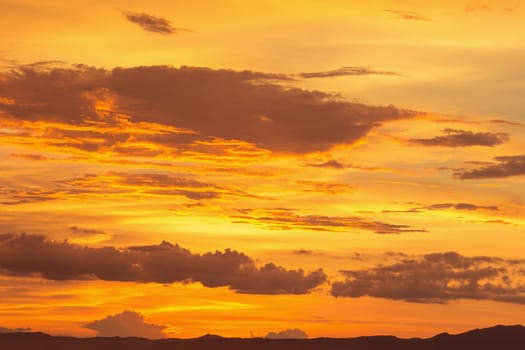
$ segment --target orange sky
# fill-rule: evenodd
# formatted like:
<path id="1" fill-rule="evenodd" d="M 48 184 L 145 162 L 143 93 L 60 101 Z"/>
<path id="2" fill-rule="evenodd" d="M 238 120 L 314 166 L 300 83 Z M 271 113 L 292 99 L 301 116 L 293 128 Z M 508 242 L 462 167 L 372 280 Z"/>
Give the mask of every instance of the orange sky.
<path id="1" fill-rule="evenodd" d="M 442 331 L 455 332 L 488 325 L 524 323 L 525 301 L 524 218 L 525 210 L 525 124 L 521 101 L 525 86 L 525 10 L 519 1 L 374 1 L 267 1 L 251 5 L 245 1 L 91 1 L 83 6 L 70 1 L 0 1 L 0 326 L 79 336 L 107 335 L 116 325 L 129 328 L 138 335 L 193 337 L 207 333 L 246 337 L 297 328 L 312 336 L 346 337 L 381 333 L 403 336 L 429 336 Z"/>

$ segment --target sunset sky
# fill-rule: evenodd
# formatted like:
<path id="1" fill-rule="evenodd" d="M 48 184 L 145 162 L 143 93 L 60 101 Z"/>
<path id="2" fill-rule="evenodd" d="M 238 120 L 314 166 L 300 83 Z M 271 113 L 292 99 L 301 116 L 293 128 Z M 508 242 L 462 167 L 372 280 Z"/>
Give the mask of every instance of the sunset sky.
<path id="1" fill-rule="evenodd" d="M 346 337 L 390 333 L 402 337 L 425 336 L 499 324 L 525 324 L 525 66 L 525 5 L 520 1 L 405 0 L 351 1 L 336 0 L 268 1 L 209 0 L 181 1 L 105 0 L 75 1 L 0 0 L 0 330 L 30 329 L 56 335 L 88 336 L 117 334 L 120 329 L 144 337 L 196 337 L 207 333 L 242 337 L 261 336 L 286 330 L 301 330 L 311 337 Z"/>

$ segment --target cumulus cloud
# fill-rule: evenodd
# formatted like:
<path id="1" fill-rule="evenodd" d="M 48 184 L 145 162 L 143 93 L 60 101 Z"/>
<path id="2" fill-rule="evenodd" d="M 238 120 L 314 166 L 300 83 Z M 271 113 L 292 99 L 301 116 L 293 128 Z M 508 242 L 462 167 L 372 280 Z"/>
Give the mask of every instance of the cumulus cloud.
<path id="1" fill-rule="evenodd" d="M 463 130 L 457 130 L 448 128 L 443 131 L 445 135 L 443 136 L 437 136 L 432 138 L 422 139 L 409 139 L 408 142 L 415 144 L 426 146 L 460 147 L 475 146 L 484 146 L 491 147 L 499 145 L 509 140 L 509 135 L 506 133 L 478 132 L 467 131 Z"/>
<path id="2" fill-rule="evenodd" d="M 384 11 L 391 14 L 401 19 L 410 20 L 427 21 L 431 20 L 426 17 L 414 11 L 398 10 L 386 10 Z"/>
<path id="3" fill-rule="evenodd" d="M 154 16 L 144 13 L 135 12 L 127 11 L 122 11 L 123 14 L 129 22 L 133 23 L 139 26 L 146 31 L 162 34 L 174 34 L 183 31 L 192 31 L 184 28 L 177 28 L 173 27 L 170 21 L 164 18 Z"/>
<path id="4" fill-rule="evenodd" d="M 462 169 L 453 174 L 457 179 L 472 179 L 495 178 L 503 178 L 513 176 L 525 175 L 525 155 L 518 155 L 516 156 L 502 156 L 493 158 L 497 162 L 489 163 L 480 163 L 480 167 L 472 169 Z"/>
<path id="5" fill-rule="evenodd" d="M 283 230 L 294 229 L 299 229 L 319 231 L 347 231 L 362 230 L 371 231 L 378 234 L 397 234 L 415 232 L 427 232 L 424 230 L 405 225 L 392 224 L 357 216 L 334 216 L 312 215 L 298 215 L 295 210 L 288 208 L 271 208 L 259 210 L 249 209 L 238 209 L 239 215 L 232 216 L 236 223 L 250 223 L 263 226 L 269 229 L 279 229 Z"/>
<path id="6" fill-rule="evenodd" d="M 366 296 L 420 303 L 447 303 L 454 300 L 464 299 L 489 300 L 525 304 L 524 261 L 506 260 L 501 258 L 480 256 L 474 257 L 467 257 L 454 252 L 445 252 L 412 257 L 401 257 L 397 262 L 386 265 L 382 264 L 374 267 L 362 270 L 346 270 L 341 272 L 347 277 L 345 281 L 337 281 L 332 284 L 331 294 L 336 297 L 357 297 Z"/>
<path id="7" fill-rule="evenodd" d="M 400 74 L 391 71 L 375 70 L 370 68 L 364 67 L 343 67 L 338 69 L 326 71 L 312 72 L 308 72 L 300 73 L 299 76 L 306 79 L 315 78 L 327 78 L 343 76 L 351 76 L 374 75 L 398 75 Z"/>
<path id="8" fill-rule="evenodd" d="M 16 275 L 37 275 L 50 280 L 78 280 L 94 278 L 109 281 L 124 281 L 166 283 L 179 282 L 183 283 L 198 282 L 207 287 L 227 287 L 239 293 L 264 294 L 305 294 L 326 281 L 326 275 L 321 269 L 307 273 L 301 269 L 289 270 L 271 263 L 256 267 L 254 260 L 245 254 L 229 249 L 201 254 L 193 254 L 189 250 L 165 241 L 158 245 L 121 248 L 111 247 L 95 248 L 50 240 L 43 236 L 22 234 L 2 234 L 0 238 L 0 272 Z"/>
<path id="9" fill-rule="evenodd" d="M 132 311 L 125 311 L 118 314 L 108 316 L 105 318 L 91 322 L 83 326 L 85 328 L 96 331 L 96 337 L 138 337 L 154 339 L 164 338 L 166 336 L 162 331 L 169 327 L 165 326 L 145 323 L 144 316 L 139 313 Z"/>
<path id="10" fill-rule="evenodd" d="M 355 143 L 383 122 L 414 117 L 419 113 L 390 106 L 372 106 L 349 102 L 333 94 L 284 86 L 275 82 L 277 75 L 246 71 L 216 70 L 206 68 L 161 66 L 122 68 L 107 70 L 78 65 L 70 68 L 42 67 L 34 68 L 20 67 L 0 75 L 0 95 L 14 102 L 0 105 L 0 109 L 14 120 L 51 121 L 84 126 L 76 130 L 61 130 L 59 146 L 77 147 L 89 152 L 98 152 L 110 146 L 126 145 L 139 134 L 139 139 L 133 145 L 133 150 L 144 141 L 176 150 L 202 148 L 215 139 L 243 141 L 260 148 L 276 152 L 301 154 L 327 150 L 336 145 Z M 153 135 L 138 133 L 139 123 L 154 123 L 157 132 Z M 104 135 L 84 128 L 94 123 L 109 128 Z M 192 132 L 162 132 L 162 127 L 184 130 Z M 135 127 L 132 136 L 122 132 L 131 125 Z M 149 155 L 159 147 L 151 147 L 142 151 Z M 94 137 L 102 139 L 96 142 L 88 142 Z"/>
<path id="11" fill-rule="evenodd" d="M 276 332 L 269 332 L 265 337 L 265 338 L 270 339 L 307 339 L 308 335 L 303 330 L 295 328 L 296 329 L 289 329 Z"/>

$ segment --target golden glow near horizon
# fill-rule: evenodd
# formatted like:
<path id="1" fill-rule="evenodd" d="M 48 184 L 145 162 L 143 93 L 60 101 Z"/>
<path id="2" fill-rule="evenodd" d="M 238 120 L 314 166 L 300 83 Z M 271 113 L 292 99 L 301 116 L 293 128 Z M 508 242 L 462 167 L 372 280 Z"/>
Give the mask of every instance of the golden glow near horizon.
<path id="1" fill-rule="evenodd" d="M 0 326 L 91 337 L 98 333 L 84 325 L 129 310 L 143 315 L 145 324 L 163 326 L 165 336 L 193 337 L 208 333 L 230 336 L 265 336 L 268 332 L 299 328 L 311 336 L 345 337 L 372 334 L 427 336 L 444 331 L 453 332 L 500 323 L 524 323 L 525 173 L 525 118 L 522 111 L 525 86 L 522 63 L 525 58 L 525 8 L 517 1 L 356 1 L 266 1 L 258 4 L 241 1 L 92 1 L 82 5 L 69 1 L 0 1 L 0 272 Z M 238 259 L 238 270 L 229 271 Z"/>

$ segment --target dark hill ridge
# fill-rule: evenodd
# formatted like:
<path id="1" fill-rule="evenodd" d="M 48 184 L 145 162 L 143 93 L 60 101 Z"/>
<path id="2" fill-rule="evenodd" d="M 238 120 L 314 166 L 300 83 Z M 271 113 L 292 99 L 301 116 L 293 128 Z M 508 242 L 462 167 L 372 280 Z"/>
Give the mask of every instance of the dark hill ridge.
<path id="1" fill-rule="evenodd" d="M 489 328 L 472 330 L 464 333 L 453 335 L 443 333 L 428 339 L 402 339 L 391 336 L 372 336 L 353 338 L 327 338 L 303 339 L 223 338 L 219 336 L 209 335 L 192 339 L 169 339 L 151 340 L 140 338 L 88 338 L 56 337 L 41 333 L 14 333 L 0 334 L 0 349 L 5 350 L 264 350 L 344 350 L 474 350 L 525 350 L 525 328 L 521 326 L 497 326 Z"/>

